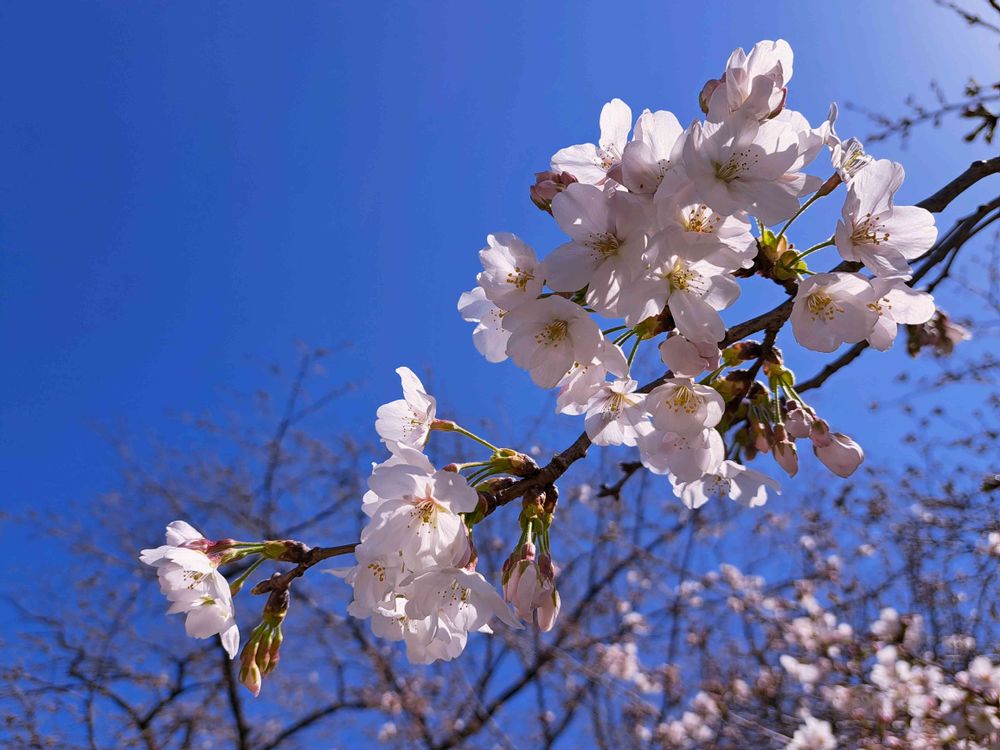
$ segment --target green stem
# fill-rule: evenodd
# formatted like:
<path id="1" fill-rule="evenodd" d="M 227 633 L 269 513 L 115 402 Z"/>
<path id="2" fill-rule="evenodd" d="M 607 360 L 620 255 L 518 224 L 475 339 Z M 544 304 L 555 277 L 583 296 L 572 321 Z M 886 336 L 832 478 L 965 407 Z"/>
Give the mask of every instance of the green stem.
<path id="1" fill-rule="evenodd" d="M 456 424 L 453 431 L 463 435 L 477 442 L 495 452 L 499 451 L 500 449 L 472 432 Z"/>
<path id="2" fill-rule="evenodd" d="M 812 246 L 796 256 L 795 263 L 796 263 L 814 252 L 818 250 L 835 244 L 835 239 L 832 237 L 825 241 Z"/>
<path id="3" fill-rule="evenodd" d="M 602 334 L 606 336 L 612 333 L 622 330 L 626 329 L 628 327 L 625 325 L 620 325 L 602 331 Z"/>
<path id="4" fill-rule="evenodd" d="M 237 595 L 250 575 L 264 562 L 266 558 L 261 556 L 250 565 L 246 571 L 230 583 L 230 589 L 231 595 Z"/>
<path id="5" fill-rule="evenodd" d="M 630 330 L 616 338 L 613 342 L 614 344 L 619 345 L 623 344 L 625 341 L 633 335 L 635 335 L 635 331 L 631 329 Z"/>
<path id="6" fill-rule="evenodd" d="M 780 240 L 785 234 L 787 230 L 796 219 L 803 213 L 817 200 L 822 197 L 818 190 L 804 203 L 798 209 L 782 228 L 776 237 L 776 242 Z"/>
<path id="7" fill-rule="evenodd" d="M 627 363 L 630 367 L 636 355 L 639 346 L 643 340 L 641 337 L 637 337 L 635 342 L 629 355 L 627 359 Z"/>
<path id="8" fill-rule="evenodd" d="M 718 368 L 710 373 L 701 380 L 700 379 L 699 384 L 706 385 L 711 384 L 714 380 L 727 366 L 723 365 Z"/>

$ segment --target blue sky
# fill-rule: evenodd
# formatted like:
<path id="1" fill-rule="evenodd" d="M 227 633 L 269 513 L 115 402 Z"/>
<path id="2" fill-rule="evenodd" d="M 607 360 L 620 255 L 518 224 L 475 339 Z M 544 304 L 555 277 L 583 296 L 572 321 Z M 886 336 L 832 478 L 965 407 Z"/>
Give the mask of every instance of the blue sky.
<path id="1" fill-rule="evenodd" d="M 472 348 L 469 328 L 453 310 L 457 296 L 473 284 L 478 251 L 488 231 L 516 231 L 543 253 L 560 242 L 554 223 L 527 200 L 528 185 L 558 147 L 595 139 L 600 105 L 618 95 L 634 108 L 672 109 L 684 123 L 697 115 L 697 94 L 704 80 L 719 74 L 731 50 L 765 38 L 786 37 L 797 53 L 789 104 L 818 124 L 831 101 L 851 100 L 891 112 L 933 78 L 953 92 L 996 51 L 989 37 L 969 32 L 955 16 L 927 2 L 788 3 L 293 3 L 233 3 L 23 2 L 0 5 L 0 340 L 2 347 L 0 418 L 0 508 L 46 510 L 114 488 L 116 461 L 94 425 L 115 425 L 172 438 L 174 410 L 198 412 L 218 407 L 230 390 L 254 390 L 264 377 L 255 361 L 292 362 L 295 342 L 351 347 L 329 364 L 340 377 L 366 384 L 329 423 L 359 430 L 398 389 L 394 368 L 404 363 L 433 377 L 435 392 L 467 416 L 484 403 L 515 427 L 546 407 L 547 400 L 513 364 L 489 365 Z M 903 153 L 895 143 L 877 145 L 876 154 L 902 159 L 909 175 L 900 199 L 918 201 L 985 151 L 928 129 Z M 871 393 L 875 377 L 905 365 L 899 350 L 842 377 L 821 403 L 837 404 L 841 430 L 863 430 L 865 398 L 851 402 L 844 394 Z M 845 111 L 838 130 L 844 135 L 869 132 L 858 116 Z M 833 226 L 802 221 L 806 245 Z M 570 436 L 580 429 L 579 421 L 563 417 L 555 429 Z M 750 292 L 740 310 L 755 311 L 769 302 Z M 878 455 L 881 432 L 865 446 Z M 943 55 L 941 41 L 960 37 Z"/>

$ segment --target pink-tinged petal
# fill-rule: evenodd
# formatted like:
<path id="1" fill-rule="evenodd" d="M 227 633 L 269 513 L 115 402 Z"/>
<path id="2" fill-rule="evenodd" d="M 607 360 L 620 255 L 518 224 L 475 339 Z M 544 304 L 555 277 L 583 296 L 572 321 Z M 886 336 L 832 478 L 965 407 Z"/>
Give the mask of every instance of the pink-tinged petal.
<path id="1" fill-rule="evenodd" d="M 621 99 L 615 98 L 603 106 L 600 116 L 600 129 L 601 133 L 600 144 L 602 148 L 617 147 L 620 153 L 628 140 L 628 134 L 632 127 L 632 111 Z"/>
<path id="2" fill-rule="evenodd" d="M 689 340 L 709 343 L 715 343 L 722 340 L 725 335 L 725 326 L 718 312 L 703 300 L 691 294 L 676 291 L 670 295 L 667 303 L 673 317 L 678 330 Z"/>
<path id="3" fill-rule="evenodd" d="M 568 242 L 554 249 L 544 260 L 542 264 L 542 273 L 549 287 L 555 291 L 566 292 L 575 292 L 587 285 L 599 262 L 599 256 L 588 248 L 573 242 Z"/>
<path id="4" fill-rule="evenodd" d="M 575 145 L 560 150 L 551 158 L 551 169 L 557 173 L 567 172 L 575 177 L 580 183 L 594 185 L 603 183 L 607 178 L 606 170 L 600 166 L 602 161 L 594 144 L 588 143 Z"/>

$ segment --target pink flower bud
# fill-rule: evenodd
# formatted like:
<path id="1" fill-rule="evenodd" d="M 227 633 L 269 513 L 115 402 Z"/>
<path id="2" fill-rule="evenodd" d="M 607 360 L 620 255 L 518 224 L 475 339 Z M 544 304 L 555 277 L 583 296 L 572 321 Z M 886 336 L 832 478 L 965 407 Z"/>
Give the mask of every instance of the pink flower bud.
<path id="1" fill-rule="evenodd" d="M 851 438 L 841 433 L 833 433 L 829 431 L 829 427 L 825 421 L 817 420 L 812 427 L 810 436 L 812 440 L 814 453 L 821 462 L 833 473 L 844 478 L 849 477 L 858 467 L 864 459 L 863 449 Z"/>
<path id="2" fill-rule="evenodd" d="M 797 450 L 794 442 L 790 441 L 786 435 L 785 428 L 781 425 L 776 425 L 774 429 L 775 442 L 773 446 L 773 457 L 778 464 L 790 477 L 794 477 L 798 470 L 798 463 Z"/>
<path id="3" fill-rule="evenodd" d="M 561 600 L 557 590 L 551 589 L 544 598 L 537 609 L 538 623 L 539 628 L 544 632 L 550 631 L 553 627 L 558 616 L 561 606 Z"/>
<path id="4" fill-rule="evenodd" d="M 718 87 L 724 83 L 725 77 L 725 73 L 721 78 L 708 80 L 704 85 L 699 95 L 699 105 L 703 113 L 707 114 L 712 96 Z"/>
<path id="5" fill-rule="evenodd" d="M 576 178 L 568 172 L 557 173 L 549 171 L 536 173 L 536 183 L 530 187 L 530 196 L 533 203 L 540 209 L 551 213 L 551 204 L 555 196 L 570 184 L 577 182 Z"/>
<path id="6" fill-rule="evenodd" d="M 793 438 L 798 439 L 806 438 L 810 436 L 810 430 L 815 416 L 801 407 L 796 406 L 788 411 L 784 423 L 787 434 Z"/>

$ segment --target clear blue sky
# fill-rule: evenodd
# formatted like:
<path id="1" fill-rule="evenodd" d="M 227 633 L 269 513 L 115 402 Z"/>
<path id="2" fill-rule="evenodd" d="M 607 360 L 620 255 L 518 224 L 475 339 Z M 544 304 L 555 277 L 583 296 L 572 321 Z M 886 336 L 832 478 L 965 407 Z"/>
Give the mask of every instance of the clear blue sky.
<path id="1" fill-rule="evenodd" d="M 7 2 L 0 5 L 0 326 L 3 364 L 0 368 L 0 508 L 54 508 L 115 486 L 115 459 L 92 426 L 106 423 L 171 437 L 171 409 L 198 412 L 218 406 L 227 391 L 257 388 L 263 375 L 252 361 L 292 361 L 296 337 L 317 346 L 351 342 L 353 350 L 332 364 L 344 378 L 368 383 L 338 416 L 345 426 L 370 423 L 377 405 L 397 395 L 395 367 L 406 362 L 420 373 L 431 369 L 437 394 L 470 415 L 475 404 L 500 405 L 512 425 L 536 415 L 546 400 L 512 364 L 490 366 L 476 354 L 454 302 L 472 283 L 485 233 L 512 229 L 544 252 L 559 242 L 556 228 L 528 202 L 527 187 L 558 147 L 594 139 L 602 102 L 619 95 L 634 108 L 670 108 L 685 123 L 697 114 L 697 93 L 705 79 L 718 75 L 731 49 L 765 38 L 786 37 L 796 52 L 790 104 L 818 124 L 831 100 L 851 100 L 892 112 L 933 77 L 951 92 L 997 53 L 990 38 L 970 32 L 952 14 L 919 0 L 889 2 L 631 3 L 264 3 Z M 984 151 L 928 130 L 902 155 L 895 144 L 879 144 L 878 154 L 903 159 L 909 175 L 902 199 L 918 201 Z M 870 386 L 871 373 L 901 366 L 898 352 L 839 380 L 826 403 L 842 405 L 844 395 Z M 864 425 L 863 408 L 846 405 L 837 426 L 850 430 Z M 846 111 L 838 128 L 843 135 L 867 132 L 868 126 Z M 563 417 L 560 429 L 574 434 L 579 421 Z M 747 311 L 765 302 L 749 294 Z"/>

